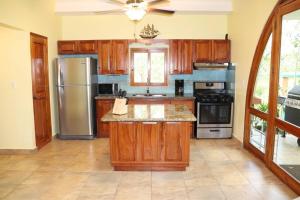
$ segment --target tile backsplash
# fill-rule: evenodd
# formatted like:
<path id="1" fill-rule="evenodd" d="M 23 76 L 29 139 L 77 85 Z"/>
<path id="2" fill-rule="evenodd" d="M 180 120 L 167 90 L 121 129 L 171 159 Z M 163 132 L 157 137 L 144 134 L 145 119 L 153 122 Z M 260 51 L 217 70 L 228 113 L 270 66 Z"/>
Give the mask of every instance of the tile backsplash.
<path id="1" fill-rule="evenodd" d="M 184 79 L 184 93 L 193 93 L 193 81 L 202 81 L 207 82 L 214 81 L 227 82 L 229 87 L 228 89 L 234 89 L 234 69 L 231 68 L 230 70 L 223 69 L 221 70 L 193 70 L 193 74 L 187 75 L 169 75 L 168 86 L 155 86 L 149 87 L 151 93 L 175 93 L 175 79 Z M 130 79 L 129 75 L 98 75 L 98 83 L 119 83 L 119 87 L 123 90 L 125 90 L 129 93 L 146 93 L 146 87 L 138 86 L 130 86 Z M 97 55 L 64 55 L 60 57 L 84 57 L 89 56 L 97 59 Z"/>

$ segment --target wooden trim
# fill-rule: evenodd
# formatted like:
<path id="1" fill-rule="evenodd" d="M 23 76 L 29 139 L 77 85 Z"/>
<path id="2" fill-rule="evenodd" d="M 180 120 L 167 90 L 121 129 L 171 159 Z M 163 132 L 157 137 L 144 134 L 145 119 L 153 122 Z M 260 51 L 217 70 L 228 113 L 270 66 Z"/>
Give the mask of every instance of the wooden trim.
<path id="1" fill-rule="evenodd" d="M 130 85 L 133 86 L 167 86 L 168 84 L 168 75 L 167 71 L 168 61 L 168 49 L 166 48 L 153 48 L 149 49 L 143 48 L 131 48 L 130 53 Z M 164 76 L 164 83 L 152 83 L 150 82 L 151 76 L 151 53 L 153 53 L 154 52 L 163 52 L 165 56 Z M 138 83 L 134 82 L 134 53 L 148 53 L 148 72 L 147 83 Z"/>
<path id="2" fill-rule="evenodd" d="M 265 121 L 269 120 L 268 119 L 269 114 L 268 116 L 268 114 L 260 111 L 253 108 L 249 108 L 250 112 L 250 115 L 253 115 L 258 117 Z"/>
<path id="3" fill-rule="evenodd" d="M 281 119 L 276 118 L 275 120 L 275 124 L 274 127 L 277 127 L 299 138 L 300 138 L 300 127 L 297 126 L 288 122 L 280 120 Z"/>

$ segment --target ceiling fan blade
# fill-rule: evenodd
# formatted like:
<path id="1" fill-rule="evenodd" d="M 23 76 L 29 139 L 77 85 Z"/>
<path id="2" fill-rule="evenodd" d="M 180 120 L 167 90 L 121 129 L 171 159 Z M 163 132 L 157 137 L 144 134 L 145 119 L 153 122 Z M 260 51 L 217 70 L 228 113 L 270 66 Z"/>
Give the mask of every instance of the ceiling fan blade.
<path id="1" fill-rule="evenodd" d="M 175 11 L 171 10 L 160 9 L 154 8 L 149 8 L 148 12 L 152 13 L 156 13 L 165 14 L 171 15 L 175 13 Z"/>
<path id="2" fill-rule="evenodd" d="M 169 0 L 152 0 L 154 1 L 149 1 L 146 3 L 150 6 L 152 6 L 164 3 L 169 3 Z"/>
<path id="3" fill-rule="evenodd" d="M 124 11 L 121 9 L 117 9 L 115 10 L 110 10 L 100 11 L 96 11 L 93 13 L 101 15 L 104 14 L 109 14 L 120 13 Z"/>
<path id="4" fill-rule="evenodd" d="M 127 4 L 119 0 L 107 0 L 108 3 L 112 3 L 120 6 L 125 6 L 123 5 Z"/>

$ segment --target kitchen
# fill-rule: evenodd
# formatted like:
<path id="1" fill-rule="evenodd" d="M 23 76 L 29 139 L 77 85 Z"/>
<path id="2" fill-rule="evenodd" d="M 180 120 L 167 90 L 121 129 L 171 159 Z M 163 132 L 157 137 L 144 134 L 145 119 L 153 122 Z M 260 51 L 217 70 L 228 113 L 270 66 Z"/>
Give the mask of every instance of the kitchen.
<path id="1" fill-rule="evenodd" d="M 190 166 L 182 173 L 144 172 L 124 173 L 125 178 L 120 178 L 118 173 L 111 173 L 110 157 L 108 140 L 103 138 L 89 141 L 72 141 L 52 139 L 52 142 L 39 150 L 36 158 L 25 156 L 29 159 L 24 163 L 19 156 L 11 156 L 12 160 L 4 160 L 11 168 L 16 170 L 28 167 L 33 174 L 19 173 L 25 176 L 19 183 L 15 192 L 8 193 L 8 197 L 17 199 L 17 195 L 22 193 L 21 187 L 28 191 L 38 184 L 29 184 L 31 179 L 37 176 L 45 177 L 45 174 L 41 175 L 41 169 L 56 169 L 58 177 L 73 179 L 75 174 L 80 181 L 87 184 L 92 181 L 99 183 L 96 179 L 103 180 L 118 179 L 110 182 L 109 193 L 103 192 L 104 186 L 93 194 L 109 198 L 113 195 L 118 199 L 125 199 L 133 194 L 130 199 L 143 199 L 153 195 L 153 199 L 171 198 L 208 199 L 215 194 L 214 199 L 233 198 L 232 186 L 239 193 L 254 195 L 252 199 L 258 199 L 268 189 L 276 192 L 268 194 L 270 198 L 278 195 L 283 199 L 290 199 L 297 197 L 284 185 L 259 161 L 241 147 L 244 129 L 243 124 L 244 114 L 243 114 L 248 75 L 246 65 L 250 68 L 253 56 L 246 53 L 240 56 L 238 48 L 242 48 L 246 44 L 253 53 L 257 43 L 242 37 L 237 32 L 239 28 L 234 26 L 235 23 L 243 24 L 239 19 L 240 11 L 248 17 L 253 16 L 244 10 L 248 6 L 258 9 L 256 4 L 245 5 L 236 1 L 237 10 L 232 15 L 228 14 L 208 15 L 202 14 L 180 15 L 175 14 L 174 18 L 170 17 L 151 15 L 145 17 L 144 21 L 136 25 L 137 34 L 147 24 L 153 24 L 161 33 L 157 46 L 161 47 L 173 40 L 173 46 L 176 46 L 175 40 L 192 40 L 191 44 L 196 40 L 226 40 L 225 34 L 229 33 L 231 44 L 232 62 L 237 63 L 236 70 L 235 84 L 225 84 L 233 88 L 234 102 L 234 110 L 233 137 L 238 139 L 220 140 L 191 139 L 191 145 Z M 32 24 L 13 21 L 16 17 L 7 18 L 4 14 L 3 19 L 4 25 L 3 29 L 11 30 L 4 38 L 23 38 L 22 42 L 14 45 L 24 48 L 14 48 L 14 53 L 20 57 L 12 62 L 23 62 L 30 67 L 30 60 L 23 53 L 26 49 L 30 52 L 26 44 L 28 40 L 28 30 L 48 36 L 49 50 L 49 65 L 54 66 L 54 58 L 58 57 L 69 58 L 70 54 L 62 56 L 57 47 L 57 41 L 75 41 L 75 46 L 79 41 L 96 40 L 97 52 L 101 41 L 108 41 L 113 44 L 115 40 L 126 40 L 133 37 L 135 25 L 123 15 L 77 16 L 63 16 L 60 23 L 56 25 L 57 16 L 49 19 L 48 23 L 53 25 L 50 30 L 44 23 L 39 23 L 39 29 Z M 184 80 L 184 93 L 193 98 L 194 82 L 228 82 L 228 78 L 232 78 L 227 69 L 209 70 L 194 70 L 184 75 L 180 68 L 176 75 L 170 75 L 168 70 L 167 86 L 149 86 L 149 94 L 175 94 L 175 80 Z M 21 120 L 23 115 L 15 117 L 16 122 L 21 123 L 26 131 L 20 132 L 17 126 L 3 124 L 3 133 L 10 131 L 20 138 L 30 138 L 21 143 L 12 142 L 12 136 L 2 136 L 1 148 L 8 152 L 12 149 L 16 150 L 21 149 L 25 152 L 36 147 L 34 138 L 33 119 L 33 114 L 25 115 L 31 106 L 27 106 L 27 109 L 23 110 L 25 119 Z M 146 99 L 135 95 L 147 93 L 147 86 L 130 86 L 131 75 L 106 75 L 100 73 L 97 77 L 97 83 L 118 83 L 120 88 L 133 95 L 129 99 Z M 17 95 L 23 95 L 24 99 L 23 105 L 30 105 L 31 85 L 27 76 L 29 71 L 24 71 L 24 75 L 17 79 L 11 76 L 3 77 L 7 81 L 9 89 L 2 89 L 6 90 L 19 91 Z M 55 74 L 49 67 L 51 112 L 53 135 L 59 133 L 57 113 Z M 262 16 L 259 27 L 263 27 L 275 3 L 267 2 L 264 8 L 269 10 L 261 10 Z M 90 188 L 77 185 L 80 189 L 81 198 L 88 195 L 92 198 L 92 192 L 87 192 Z M 9 108 L 13 105 L 22 106 L 11 99 L 2 103 Z M 42 16 L 53 13 L 51 5 L 42 13 L 37 14 Z M 95 172 L 100 168 L 109 173 L 92 176 L 91 172 Z M 144 47 L 148 45 L 134 44 L 129 42 L 128 48 Z M 14 113 L 9 111 L 3 121 L 9 122 Z M 255 187 L 245 192 L 245 187 L 237 189 L 241 184 Z M 139 189 L 124 187 L 128 184 L 138 185 L 141 184 Z M 247 163 L 253 166 L 248 172 L 242 165 Z M 94 52 L 87 55 L 99 59 L 100 54 Z M 15 5 L 11 3 L 2 7 L 4 11 Z M 260 186 L 265 179 L 271 179 L 272 184 L 266 183 Z M 15 41 L 21 40 L 8 39 L 12 48 Z M 72 57 L 82 57 L 82 54 L 71 53 Z M 168 97 L 157 97 L 171 102 L 178 99 L 165 99 Z M 26 89 L 20 90 L 21 80 L 28 84 L 22 84 Z M 206 168 L 203 173 L 199 173 L 198 167 Z M 60 35 L 53 27 L 62 28 Z M 255 38 L 259 38 L 261 31 L 257 30 Z M 250 24 L 249 27 L 260 29 L 255 24 Z M 146 193 L 144 198 L 138 191 L 142 190 Z M 16 165 L 12 166 L 12 161 L 19 159 Z M 14 190 L 12 186 L 6 186 L 6 190 Z M 62 179 L 60 184 L 67 184 L 67 180 Z M 3 55 L 10 56 L 7 48 Z M 19 6 L 20 14 L 26 12 Z M 172 192 L 172 180 L 174 180 L 173 185 L 176 189 Z M 203 184 L 206 179 L 209 183 L 205 187 Z M 86 172 L 87 174 L 76 174 L 75 172 Z M 118 188 L 117 184 L 121 184 L 117 192 L 112 192 Z M 74 191 L 70 188 L 66 187 L 66 191 Z M 261 169 L 265 173 L 261 178 Z M 193 106 L 195 113 L 198 106 Z M 47 186 L 44 191 L 51 191 Z M 9 166 L 3 163 L 3 168 Z M 69 195 L 79 195 L 75 192 Z M 122 43 L 118 43 L 122 50 Z M 118 24 L 115 27 L 109 24 Z M 72 161 L 69 156 L 75 157 Z M 10 23 L 13 27 L 5 25 Z M 10 97 L 15 94 L 8 93 Z M 63 195 L 55 193 L 50 195 Z M 172 52 L 172 46 L 168 46 Z M 106 105 L 112 106 L 111 102 Z M 185 26 L 189 27 L 189 32 Z M 192 54 L 196 53 L 192 49 Z M 117 73 L 122 73 L 122 69 Z M 258 115 L 264 119 L 263 115 Z M 62 173 L 65 169 L 67 173 Z M 9 172 L 14 176 L 14 172 Z M 51 188 L 54 192 L 56 188 Z"/>

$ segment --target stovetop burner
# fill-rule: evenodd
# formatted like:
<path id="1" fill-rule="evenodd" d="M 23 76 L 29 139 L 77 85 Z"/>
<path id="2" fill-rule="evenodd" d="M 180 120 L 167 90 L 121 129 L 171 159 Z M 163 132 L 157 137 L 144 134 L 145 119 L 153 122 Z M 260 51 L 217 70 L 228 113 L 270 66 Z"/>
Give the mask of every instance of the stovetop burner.
<path id="1" fill-rule="evenodd" d="M 233 98 L 232 95 L 224 93 L 222 94 L 218 94 L 214 93 L 210 94 L 205 94 L 197 93 L 195 96 L 198 102 L 203 103 L 229 103 L 233 102 Z"/>

